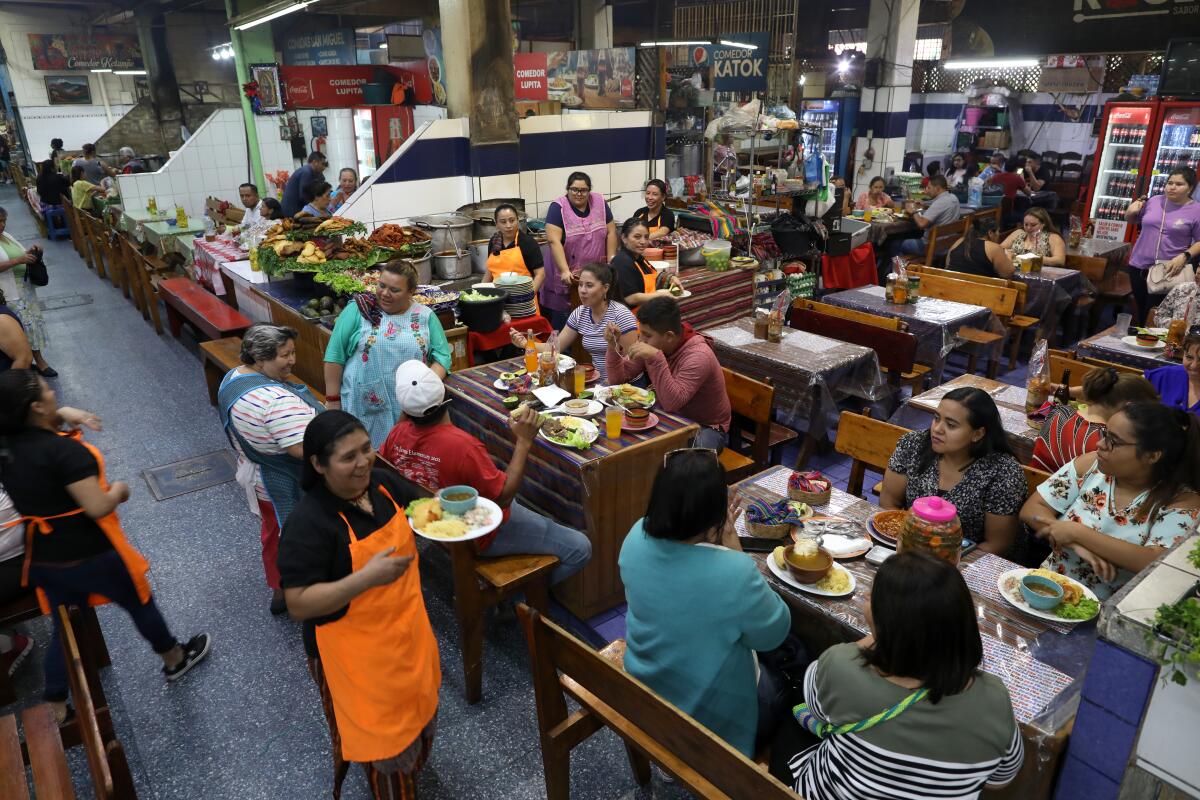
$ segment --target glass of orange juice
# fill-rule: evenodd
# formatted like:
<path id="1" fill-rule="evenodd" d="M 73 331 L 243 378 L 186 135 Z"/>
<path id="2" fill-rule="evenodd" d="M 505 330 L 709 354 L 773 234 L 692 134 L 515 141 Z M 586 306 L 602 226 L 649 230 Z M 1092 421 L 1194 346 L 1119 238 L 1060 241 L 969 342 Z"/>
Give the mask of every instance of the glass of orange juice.
<path id="1" fill-rule="evenodd" d="M 610 439 L 618 439 L 621 435 L 624 410 L 618 406 L 608 406 L 605 411 L 606 437 Z"/>
<path id="2" fill-rule="evenodd" d="M 576 366 L 573 371 L 574 377 L 574 393 L 577 398 L 585 389 L 587 370 L 585 366 Z"/>

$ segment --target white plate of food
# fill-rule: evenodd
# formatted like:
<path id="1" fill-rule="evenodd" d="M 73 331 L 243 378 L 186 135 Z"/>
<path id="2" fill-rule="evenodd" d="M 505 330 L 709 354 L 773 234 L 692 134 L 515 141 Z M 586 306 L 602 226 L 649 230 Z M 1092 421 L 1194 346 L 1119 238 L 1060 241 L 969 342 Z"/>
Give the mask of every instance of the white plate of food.
<path id="1" fill-rule="evenodd" d="M 766 562 L 773 575 L 791 587 L 806 593 L 823 597 L 838 598 L 853 595 L 856 588 L 856 581 L 854 575 L 847 569 L 836 561 L 833 562 L 830 572 L 826 577 L 814 584 L 805 584 L 800 582 L 792 576 L 785 566 L 780 566 L 774 552 L 767 555 Z M 834 588 L 841 589 L 836 591 L 821 587 L 835 584 Z M 848 578 L 848 586 L 844 582 Z"/>
<path id="2" fill-rule="evenodd" d="M 1094 619 L 1099 614 L 1100 602 L 1094 592 L 1078 581 L 1050 570 L 1021 568 L 1007 571 L 999 576 L 997 580 L 998 589 L 1006 601 L 1027 614 L 1049 621 L 1072 625 Z M 1034 574 L 1048 578 L 1059 584 L 1064 590 L 1063 602 L 1055 610 L 1044 610 L 1036 609 L 1029 605 L 1020 591 L 1020 581 L 1029 574 Z M 1077 616 L 1061 616 L 1060 612 L 1079 615 Z"/>
<path id="3" fill-rule="evenodd" d="M 539 435 L 547 441 L 560 446 L 581 449 L 586 449 L 592 445 L 598 437 L 599 431 L 596 425 L 589 420 L 573 416 L 565 415 L 563 416 L 551 416 L 546 419 L 539 430 Z"/>
<path id="4" fill-rule="evenodd" d="M 615 386 L 604 386 L 596 388 L 594 393 L 596 398 L 605 404 L 610 403 L 626 408 L 633 407 L 652 408 L 656 400 L 656 396 L 653 390 L 643 389 L 627 384 L 622 384 Z"/>
<path id="5" fill-rule="evenodd" d="M 685 289 L 679 293 L 671 292 L 671 296 L 677 300 L 685 299 L 691 297 L 693 293 L 689 290 Z"/>
<path id="6" fill-rule="evenodd" d="M 1140 350 L 1153 351 L 1162 349 L 1166 346 L 1164 341 L 1156 337 L 1153 344 L 1140 342 L 1137 336 L 1125 336 L 1120 340 L 1125 344 L 1129 346 Z"/>
<path id="7" fill-rule="evenodd" d="M 569 107 L 576 107 L 582 105 L 583 99 L 570 90 L 568 93 L 564 94 L 560 102 Z"/>
<path id="8" fill-rule="evenodd" d="M 836 559 L 851 559 L 863 555 L 871 549 L 872 545 L 871 539 L 867 536 L 862 523 L 835 517 L 815 516 L 804 521 L 802 527 L 805 534 L 821 537 L 821 545 Z"/>
<path id="9" fill-rule="evenodd" d="M 410 526 L 415 533 L 425 538 L 436 541 L 467 541 L 479 538 L 492 532 L 501 524 L 503 517 L 502 509 L 490 499 L 478 496 L 475 508 L 463 515 L 448 514 L 441 507 L 440 501 L 436 497 L 420 499 L 409 504 L 406 510 Z"/>
<path id="10" fill-rule="evenodd" d="M 595 400 L 577 399 L 563 401 L 556 409 L 571 416 L 580 417 L 589 417 L 597 415 L 603 411 L 603 405 L 599 402 Z"/>

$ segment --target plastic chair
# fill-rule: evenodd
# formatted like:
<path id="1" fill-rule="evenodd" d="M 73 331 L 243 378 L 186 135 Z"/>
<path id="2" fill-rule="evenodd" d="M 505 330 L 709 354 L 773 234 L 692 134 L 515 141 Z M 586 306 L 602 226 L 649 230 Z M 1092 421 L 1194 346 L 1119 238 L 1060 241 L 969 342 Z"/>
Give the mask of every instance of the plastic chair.
<path id="1" fill-rule="evenodd" d="M 48 238 L 52 240 L 69 239 L 71 235 L 65 212 L 62 206 L 52 205 L 43 205 L 41 211 L 46 226 Z"/>

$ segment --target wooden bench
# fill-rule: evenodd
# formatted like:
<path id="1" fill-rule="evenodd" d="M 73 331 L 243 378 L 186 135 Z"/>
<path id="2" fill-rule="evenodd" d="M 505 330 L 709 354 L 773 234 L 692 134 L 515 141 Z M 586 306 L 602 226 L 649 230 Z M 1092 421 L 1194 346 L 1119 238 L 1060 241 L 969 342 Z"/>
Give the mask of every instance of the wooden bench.
<path id="1" fill-rule="evenodd" d="M 918 343 L 915 335 L 904 330 L 892 329 L 804 308 L 792 308 L 789 323 L 794 328 L 869 348 L 875 352 L 880 368 L 888 374 L 889 380 L 894 386 L 910 385 L 914 393 L 918 393 L 929 370 L 915 363 L 915 356 Z"/>
<path id="2" fill-rule="evenodd" d="M 93 607 L 89 606 L 80 610 L 76 628 L 91 658 L 101 667 L 107 666 L 111 663 L 105 640 Z M 0 606 L 0 630 L 8 629 L 19 623 L 39 618 L 43 613 L 34 591 L 30 590 Z M 8 674 L 0 669 L 0 707 L 17 701 Z"/>
<path id="3" fill-rule="evenodd" d="M 869 468 L 882 474 L 886 469 L 889 460 L 901 436 L 911 431 L 889 423 L 872 419 L 868 416 L 843 410 L 840 417 L 835 444 L 836 451 L 852 458 L 852 465 L 847 484 L 847 493 L 857 496 L 862 496 L 865 471 Z"/>
<path id="4" fill-rule="evenodd" d="M 1022 465 L 1022 469 L 1026 480 L 1028 495 L 1032 496 L 1038 486 L 1050 478 L 1050 473 L 1028 465 Z"/>
<path id="5" fill-rule="evenodd" d="M 570 751 L 604 727 L 622 737 L 637 783 L 644 787 L 651 782 L 651 761 L 676 779 L 681 786 L 700 798 L 757 798 L 761 800 L 797 800 L 797 794 L 770 775 L 766 768 L 751 760 L 639 682 L 610 659 L 592 649 L 534 609 L 522 605 L 517 608 L 530 653 L 547 799 L 566 800 L 570 794 Z M 569 694 L 581 707 L 572 713 L 565 701 Z"/>
<path id="6" fill-rule="evenodd" d="M 731 408 L 731 426 L 728 446 L 721 451 L 720 460 L 726 471 L 727 484 L 735 483 L 775 462 L 775 455 L 783 445 L 799 438 L 799 433 L 772 421 L 774 389 L 770 379 L 760 381 L 722 366 L 726 390 Z M 802 449 L 800 460 L 806 459 L 806 452 Z M 806 437 L 805 448 L 810 445 Z"/>
<path id="7" fill-rule="evenodd" d="M 183 322 L 188 322 L 200 333 L 210 339 L 217 339 L 231 335 L 240 335 L 253 324 L 251 320 L 190 279 L 181 277 L 164 280 L 158 284 L 157 291 L 166 304 L 170 332 L 177 338 L 181 335 Z"/>
<path id="8" fill-rule="evenodd" d="M 840 318 L 890 331 L 908 332 L 908 323 L 898 317 L 887 317 L 806 299 L 797 299 L 793 304 L 793 309 L 802 309 L 817 312 L 827 316 Z M 898 373 L 883 364 L 882 355 L 877 351 L 881 359 L 880 368 L 889 375 L 889 379 L 901 385 L 910 385 L 913 394 L 917 394 L 924 390 L 925 378 L 931 370 L 929 366 L 913 361 L 910 366 Z M 868 335 L 863 341 L 855 340 L 851 343 L 872 347 L 867 342 L 874 340 Z"/>
<path id="9" fill-rule="evenodd" d="M 932 266 L 938 266 L 945 263 L 946 254 L 955 241 L 962 237 L 969 221 L 969 217 L 962 217 L 956 221 L 942 225 L 935 225 L 929 229 L 927 247 L 921 263 Z M 909 256 L 908 260 L 915 260 L 917 256 Z"/>
<path id="10" fill-rule="evenodd" d="M 229 370 L 242 365 L 240 353 L 242 339 L 238 337 L 226 337 L 200 343 L 201 356 L 211 405 L 216 406 L 220 383 Z M 303 382 L 315 399 L 324 404 L 326 396 L 314 387 L 292 376 L 293 382 Z"/>
<path id="11" fill-rule="evenodd" d="M 483 626 L 486 609 L 519 592 L 524 592 L 526 602 L 544 613 L 549 609 L 549 574 L 559 563 L 557 556 L 537 554 L 519 554 L 490 558 L 477 556 L 474 542 L 442 542 L 450 555 L 454 587 L 455 610 L 458 621 L 464 673 L 464 691 L 469 704 L 477 703 L 482 698 L 483 652 Z M 389 470 L 408 482 L 395 466 L 379 453 L 376 463 L 379 468 Z M 424 495 L 432 497 L 431 487 L 419 487 Z"/>
<path id="12" fill-rule="evenodd" d="M 1015 312 L 1018 291 L 1010 287 L 991 286 L 937 275 L 925 274 L 921 280 L 920 295 L 988 308 L 1003 322 L 1012 317 Z M 957 336 L 969 345 L 986 349 L 997 345 L 1006 337 L 994 332 L 963 326 L 957 332 Z M 989 359 L 987 377 L 995 379 L 1000 361 L 994 353 Z M 969 355 L 967 371 L 974 375 L 979 352 L 973 348 Z"/>

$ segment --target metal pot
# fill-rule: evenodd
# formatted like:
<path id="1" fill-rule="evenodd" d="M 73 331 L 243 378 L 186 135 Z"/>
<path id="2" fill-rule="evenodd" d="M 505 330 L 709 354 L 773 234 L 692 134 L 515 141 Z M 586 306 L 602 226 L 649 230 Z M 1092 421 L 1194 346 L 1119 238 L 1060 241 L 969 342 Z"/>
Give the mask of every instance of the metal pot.
<path id="1" fill-rule="evenodd" d="M 419 285 L 427 285 L 432 283 L 432 277 L 431 256 L 427 254 L 423 257 L 418 259 L 406 259 L 413 267 L 417 271 Z"/>
<path id="2" fill-rule="evenodd" d="M 411 222 L 418 227 L 429 232 L 432 238 L 432 252 L 437 253 L 449 250 L 465 251 L 472 238 L 473 219 L 459 214 L 447 213 L 414 217 Z"/>
<path id="3" fill-rule="evenodd" d="M 489 254 L 488 249 L 490 242 L 490 237 L 473 241 L 469 245 L 471 260 L 472 272 L 480 274 L 488 275 L 487 262 Z"/>
<path id="4" fill-rule="evenodd" d="M 704 145 L 699 143 L 688 143 L 681 146 L 682 172 L 684 176 L 702 175 L 704 172 L 703 164 L 704 154 Z"/>
<path id="5" fill-rule="evenodd" d="M 527 215 L 524 210 L 525 206 L 524 200 L 519 198 L 496 198 L 469 204 L 460 207 L 456 213 L 469 217 L 474 220 L 472 239 L 482 239 L 489 238 L 495 233 L 494 214 L 496 207 L 506 203 L 517 207 L 520 225 L 522 230 L 526 229 Z"/>
<path id="6" fill-rule="evenodd" d="M 460 251 L 450 250 L 435 253 L 432 257 L 435 271 L 438 277 L 444 280 L 456 280 L 468 277 L 471 273 L 471 255 L 468 250 L 464 249 Z"/>
<path id="7" fill-rule="evenodd" d="M 668 180 L 672 178 L 683 177 L 685 174 L 682 169 L 682 156 L 678 154 L 668 153 L 665 157 L 665 173 Z"/>

